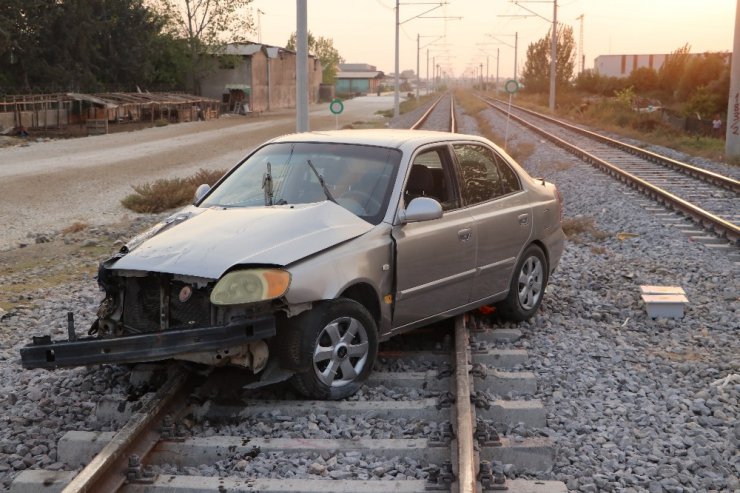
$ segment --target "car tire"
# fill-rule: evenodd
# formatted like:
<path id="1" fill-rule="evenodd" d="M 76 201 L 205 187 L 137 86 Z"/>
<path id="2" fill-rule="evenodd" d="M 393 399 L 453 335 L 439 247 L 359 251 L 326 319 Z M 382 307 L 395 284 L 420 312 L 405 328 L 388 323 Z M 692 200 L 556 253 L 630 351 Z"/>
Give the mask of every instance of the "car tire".
<path id="1" fill-rule="evenodd" d="M 295 366 L 300 368 L 291 379 L 291 383 L 297 392 L 310 399 L 331 400 L 343 399 L 357 392 L 371 372 L 376 358 L 378 341 L 376 323 L 366 308 L 357 302 L 345 298 L 318 303 L 310 310 L 291 320 L 290 340 L 285 341 L 292 350 Z"/>
<path id="2" fill-rule="evenodd" d="M 507 298 L 498 305 L 498 310 L 502 317 L 514 321 L 523 321 L 532 317 L 541 303 L 548 280 L 548 271 L 546 259 L 542 249 L 535 245 L 531 245 L 526 248 L 517 264 L 513 274 Z"/>

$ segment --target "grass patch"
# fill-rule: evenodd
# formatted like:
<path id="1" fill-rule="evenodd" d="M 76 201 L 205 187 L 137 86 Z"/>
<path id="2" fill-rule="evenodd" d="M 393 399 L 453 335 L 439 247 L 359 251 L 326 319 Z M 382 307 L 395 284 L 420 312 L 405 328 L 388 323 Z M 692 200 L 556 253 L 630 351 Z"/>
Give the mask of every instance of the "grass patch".
<path id="1" fill-rule="evenodd" d="M 86 223 L 77 221 L 71 225 L 61 230 L 62 235 L 66 235 L 76 233 L 86 230 L 90 226 Z"/>
<path id="2" fill-rule="evenodd" d="M 563 219 L 562 224 L 562 228 L 567 238 L 573 240 L 579 237 L 586 235 L 598 240 L 602 240 L 608 238 L 611 234 L 600 230 L 595 225 L 595 219 L 591 217 L 581 217 Z"/>
<path id="3" fill-rule="evenodd" d="M 534 153 L 535 147 L 534 143 L 525 142 L 521 142 L 523 143 L 518 143 L 507 151 L 511 157 L 518 161 L 523 161 L 530 157 Z"/>
<path id="4" fill-rule="evenodd" d="M 484 110 L 489 109 L 489 105 L 469 92 L 457 89 L 454 93 L 454 97 L 457 102 L 463 109 L 465 113 L 475 119 L 480 135 L 492 141 L 503 148 L 504 146 L 504 137 L 493 130 L 490 123 L 484 115 Z M 517 158 L 513 155 L 514 150 L 506 151 L 516 160 Z"/>
<path id="5" fill-rule="evenodd" d="M 687 134 L 663 122 L 659 113 L 639 113 L 621 105 L 613 98 L 585 98 L 580 95 L 570 93 L 557 96 L 556 116 L 624 137 L 636 139 L 649 144 L 662 146 L 682 152 L 692 156 L 721 161 L 734 166 L 740 166 L 740 160 L 725 160 L 725 140 L 704 136 L 699 136 Z M 516 104 L 547 114 L 548 110 L 547 95 L 519 93 L 516 98 Z"/>
<path id="6" fill-rule="evenodd" d="M 199 185 L 204 183 L 213 184 L 224 174 L 226 170 L 210 170 L 200 169 L 193 175 L 187 178 L 159 179 L 154 182 L 133 186 L 134 193 L 127 196 L 121 201 L 122 205 L 128 209 L 140 213 L 157 213 L 184 206 L 192 202 L 196 190 Z"/>
<path id="7" fill-rule="evenodd" d="M 433 94 L 421 95 L 418 99 L 414 98 L 409 98 L 399 103 L 399 114 L 404 114 L 424 105 L 438 97 L 438 94 L 432 93 Z M 394 113 L 393 108 L 388 110 L 378 111 L 375 113 L 388 118 L 392 118 Z"/>

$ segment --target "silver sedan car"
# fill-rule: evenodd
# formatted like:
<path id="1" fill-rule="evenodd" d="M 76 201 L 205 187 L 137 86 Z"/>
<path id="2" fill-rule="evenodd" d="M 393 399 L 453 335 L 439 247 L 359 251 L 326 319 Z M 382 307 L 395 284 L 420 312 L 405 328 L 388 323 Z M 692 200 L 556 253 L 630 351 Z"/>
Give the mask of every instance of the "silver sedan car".
<path id="1" fill-rule="evenodd" d="M 485 305 L 495 305 L 501 316 L 520 321 L 532 317 L 542 301 L 549 275 L 557 267 L 564 245 L 561 198 L 553 184 L 531 177 L 494 143 L 477 136 L 436 132 L 397 130 L 346 130 L 295 134 L 276 138 L 258 147 L 213 186 L 201 185 L 192 204 L 133 240 L 100 266 L 98 280 L 105 294 L 87 338 L 78 338 L 71 329 L 69 340 L 52 341 L 49 336 L 37 337 L 20 351 L 25 368 L 51 368 L 108 363 L 131 363 L 175 358 L 212 366 L 235 365 L 248 369 L 248 386 L 256 387 L 289 379 L 300 394 L 317 399 L 338 399 L 354 394 L 368 376 L 376 358 L 378 343 L 396 334 Z"/>

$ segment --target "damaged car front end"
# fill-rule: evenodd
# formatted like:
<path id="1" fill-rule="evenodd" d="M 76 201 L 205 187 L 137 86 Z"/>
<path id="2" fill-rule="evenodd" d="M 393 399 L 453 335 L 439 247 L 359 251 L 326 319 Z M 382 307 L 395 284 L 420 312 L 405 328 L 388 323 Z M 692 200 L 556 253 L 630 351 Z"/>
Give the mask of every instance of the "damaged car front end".
<path id="1" fill-rule="evenodd" d="M 371 235 L 380 241 L 354 241 L 380 224 L 401 154 L 384 149 L 350 145 L 324 151 L 323 146 L 289 143 L 263 146 L 233 169 L 212 189 L 197 192 L 195 204 L 187 207 L 129 241 L 119 252 L 99 265 L 98 282 L 104 296 L 86 336 L 80 338 L 71 327 L 68 340 L 52 340 L 50 336 L 37 336 L 20 351 L 22 367 L 51 369 L 98 364 L 125 364 L 175 359 L 211 366 L 233 365 L 251 370 L 253 388 L 285 379 L 313 363 L 290 348 L 300 344 L 300 331 L 294 327 L 303 312 L 350 289 L 358 293 L 371 291 L 377 300 L 379 289 L 390 290 L 390 272 L 367 266 L 367 261 L 388 266 L 391 260 L 388 233 Z M 355 199 L 334 199 L 323 180 L 325 175 L 349 193 L 360 171 L 376 170 L 371 205 L 362 210 L 356 199 L 359 192 L 355 184 Z M 342 275 L 331 272 L 340 265 Z M 351 286 L 362 282 L 364 289 Z M 335 194 L 343 189 L 333 185 Z"/>

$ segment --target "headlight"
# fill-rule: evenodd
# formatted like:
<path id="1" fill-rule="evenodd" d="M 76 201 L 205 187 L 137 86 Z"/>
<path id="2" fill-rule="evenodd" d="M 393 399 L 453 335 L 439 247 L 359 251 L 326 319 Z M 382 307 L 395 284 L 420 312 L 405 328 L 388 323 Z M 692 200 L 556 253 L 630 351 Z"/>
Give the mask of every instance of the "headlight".
<path id="1" fill-rule="evenodd" d="M 228 305 L 249 303 L 270 300 L 282 296 L 287 290 L 290 284 L 290 274 L 286 271 L 279 269 L 250 269 L 229 272 L 218 281 L 210 296 L 211 303 L 218 305 Z"/>

